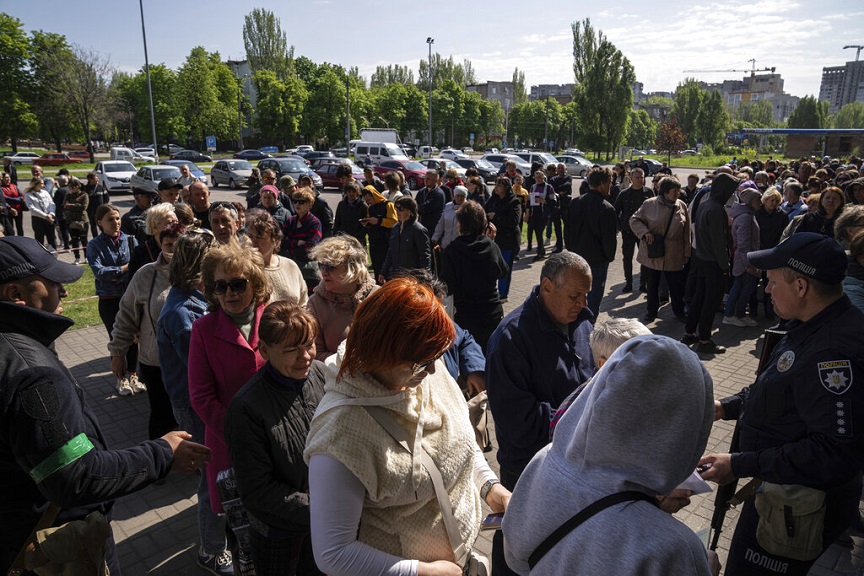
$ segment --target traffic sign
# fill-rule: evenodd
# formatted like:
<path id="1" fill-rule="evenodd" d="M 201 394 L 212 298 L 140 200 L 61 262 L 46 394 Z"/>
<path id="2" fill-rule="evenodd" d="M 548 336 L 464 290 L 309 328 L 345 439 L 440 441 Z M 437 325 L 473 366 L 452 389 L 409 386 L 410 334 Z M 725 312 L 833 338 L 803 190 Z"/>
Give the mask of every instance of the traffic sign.
<path id="1" fill-rule="evenodd" d="M 205 141 L 206 139 L 206 144 L 208 151 L 216 151 L 216 137 L 214 136 L 206 136 Z"/>

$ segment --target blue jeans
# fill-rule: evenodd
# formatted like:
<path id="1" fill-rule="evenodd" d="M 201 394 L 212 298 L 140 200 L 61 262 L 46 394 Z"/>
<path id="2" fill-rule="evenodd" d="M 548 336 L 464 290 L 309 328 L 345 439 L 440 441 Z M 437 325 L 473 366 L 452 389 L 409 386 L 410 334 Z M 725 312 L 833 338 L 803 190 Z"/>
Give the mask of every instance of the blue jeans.
<path id="1" fill-rule="evenodd" d="M 599 314 L 599 309 L 603 295 L 604 295 L 609 263 L 607 262 L 601 264 L 591 265 L 592 281 L 591 290 L 587 298 L 588 307 L 594 315 L 595 322 Z"/>
<path id="2" fill-rule="evenodd" d="M 197 492 L 198 500 L 198 523 L 201 554 L 207 557 L 222 553 L 226 548 L 226 520 L 224 516 L 214 513 L 211 507 L 208 484 L 204 473 L 202 469 L 199 473 L 199 483 Z M 181 430 L 188 432 L 193 436 L 193 441 L 204 444 L 204 424 L 189 404 L 173 407 L 173 412 Z"/>
<path id="3" fill-rule="evenodd" d="M 508 271 L 504 278 L 499 279 L 498 284 L 498 290 L 500 297 L 504 298 L 508 297 L 512 275 L 512 270 L 515 254 L 517 250 L 509 249 L 511 250 L 501 250 L 502 256 L 508 267 Z"/>
<path id="4" fill-rule="evenodd" d="M 739 318 L 744 318 L 746 311 L 746 307 L 749 302 L 751 296 L 755 290 L 758 282 L 757 277 L 746 272 L 738 276 L 734 276 L 733 283 L 728 296 L 724 314 L 726 316 L 735 316 Z"/>

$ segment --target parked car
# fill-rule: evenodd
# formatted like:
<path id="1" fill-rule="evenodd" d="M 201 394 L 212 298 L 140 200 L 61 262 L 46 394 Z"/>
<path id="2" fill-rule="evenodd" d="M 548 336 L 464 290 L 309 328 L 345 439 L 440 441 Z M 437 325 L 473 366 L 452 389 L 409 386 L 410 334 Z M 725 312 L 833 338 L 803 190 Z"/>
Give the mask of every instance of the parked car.
<path id="1" fill-rule="evenodd" d="M 157 160 L 154 156 L 146 156 L 139 153 L 138 152 L 127 147 L 118 146 L 110 148 L 110 160 L 122 160 L 134 163 L 146 163 L 155 164 Z"/>
<path id="2" fill-rule="evenodd" d="M 662 163 L 658 161 L 651 159 L 647 158 L 643 158 L 646 168 L 647 176 L 652 176 L 662 167 Z M 631 161 L 631 167 L 634 167 L 636 165 L 635 161 Z"/>
<path id="3" fill-rule="evenodd" d="M 466 154 L 466 155 L 474 152 L 474 149 L 471 147 L 463 147 L 461 151 Z"/>
<path id="4" fill-rule="evenodd" d="M 320 176 L 309 167 L 302 158 L 296 157 L 289 157 L 285 158 L 267 158 L 259 161 L 257 166 L 262 172 L 266 169 L 271 169 L 276 173 L 277 181 L 284 175 L 291 175 L 297 182 L 300 176 L 306 174 L 312 177 L 315 188 L 319 190 L 323 190 L 323 182 Z"/>
<path id="5" fill-rule="evenodd" d="M 188 165 L 191 174 L 206 184 L 208 183 L 207 177 L 203 170 L 192 161 L 180 159 L 170 159 L 162 162 L 163 165 L 167 165 L 179 167 L 181 165 Z"/>
<path id="6" fill-rule="evenodd" d="M 487 148 L 484 150 L 484 154 L 497 154 L 499 153 L 499 149 L 494 147 L 490 147 L 492 148 Z"/>
<path id="7" fill-rule="evenodd" d="M 418 151 L 420 157 L 427 158 L 438 155 L 440 151 L 437 147 L 431 146 L 433 147 L 427 146 L 421 146 Z"/>
<path id="8" fill-rule="evenodd" d="M 85 161 L 89 161 L 90 153 L 86 150 L 81 150 L 77 151 L 72 151 L 67 153 L 71 158 L 75 158 L 78 162 Z"/>
<path id="9" fill-rule="evenodd" d="M 531 165 L 527 163 L 521 158 L 513 154 L 487 154 L 480 158 L 489 162 L 498 169 L 498 174 L 503 173 L 503 167 L 505 162 L 512 160 L 516 162 L 516 172 L 524 176 L 528 175 L 530 171 Z"/>
<path id="10" fill-rule="evenodd" d="M 278 146 L 269 145 L 267 146 L 263 146 L 258 149 L 261 152 L 267 154 L 276 154 L 280 151 L 279 150 Z"/>
<path id="11" fill-rule="evenodd" d="M 18 152 L 9 156 L 14 164 L 18 165 L 23 164 L 32 164 L 36 159 L 40 158 L 40 155 L 32 152 Z"/>
<path id="12" fill-rule="evenodd" d="M 427 166 L 418 161 L 404 160 L 389 160 L 373 167 L 374 172 L 382 179 L 388 172 L 397 171 L 402 173 L 409 188 L 413 190 L 421 187 L 424 183 Z"/>
<path id="13" fill-rule="evenodd" d="M 171 159 L 182 160 L 186 160 L 192 162 L 212 162 L 212 157 L 198 152 L 193 150 L 182 150 L 171 155 Z"/>
<path id="14" fill-rule="evenodd" d="M 563 155 L 575 156 L 579 156 L 584 157 L 585 155 L 580 149 L 576 148 L 568 148 L 563 151 Z"/>
<path id="15" fill-rule="evenodd" d="M 41 166 L 58 166 L 66 164 L 71 164 L 80 162 L 80 160 L 75 158 L 71 158 L 67 153 L 46 153 L 33 161 L 33 164 Z"/>
<path id="16" fill-rule="evenodd" d="M 557 164 L 557 159 L 551 154 L 546 152 L 530 151 L 520 151 L 515 154 L 529 164 L 529 168 L 536 162 L 540 163 L 545 168 L 548 164 L 553 163 Z"/>
<path id="17" fill-rule="evenodd" d="M 443 158 L 452 160 L 461 159 L 467 158 L 467 156 L 463 151 L 456 149 L 446 149 L 440 152 L 440 156 Z"/>
<path id="18" fill-rule="evenodd" d="M 140 188 L 149 189 L 158 194 L 158 184 L 164 178 L 180 178 L 180 170 L 175 166 L 155 164 L 157 165 L 151 165 L 143 166 L 131 177 L 130 182 L 132 189 Z"/>
<path id="19" fill-rule="evenodd" d="M 295 153 L 299 155 L 305 155 L 305 154 L 310 152 L 314 152 L 314 148 L 310 145 L 300 145 L 296 147 L 296 151 Z"/>
<path id="20" fill-rule="evenodd" d="M 241 151 L 234 154 L 232 158 L 247 160 L 259 160 L 269 158 L 270 154 L 265 153 L 255 149 L 246 149 Z"/>
<path id="21" fill-rule="evenodd" d="M 444 171 L 455 168 L 461 179 L 465 177 L 466 169 L 461 166 L 451 159 L 443 158 L 432 158 L 419 161 L 420 164 L 424 165 L 427 169 L 431 168 L 442 172 L 440 164 L 444 162 Z"/>
<path id="22" fill-rule="evenodd" d="M 404 144 L 403 142 L 400 146 L 408 157 L 411 158 L 415 157 L 417 154 L 417 149 L 413 145 L 409 144 Z"/>
<path id="23" fill-rule="evenodd" d="M 97 175 L 98 182 L 111 194 L 123 192 L 129 193 L 131 190 L 131 177 L 136 174 L 137 168 L 131 163 L 127 161 L 115 161 L 110 160 L 98 162 L 94 170 Z"/>
<path id="24" fill-rule="evenodd" d="M 253 166 L 247 160 L 221 160 L 216 162 L 210 171 L 210 177 L 211 187 L 217 187 L 222 184 L 226 184 L 233 189 L 238 189 L 242 183 L 244 186 L 252 173 Z"/>
<path id="25" fill-rule="evenodd" d="M 498 174 L 498 168 L 486 160 L 481 159 L 459 158 L 454 161 L 464 168 L 475 168 L 478 172 L 481 178 L 485 181 L 494 181 Z"/>
<path id="26" fill-rule="evenodd" d="M 185 149 L 183 147 L 176 144 L 167 144 L 165 147 L 169 155 L 172 155 Z"/>
<path id="27" fill-rule="evenodd" d="M 590 170 L 593 164 L 583 157 L 582 156 L 566 155 L 556 157 L 559 163 L 565 164 L 569 175 L 574 176 L 585 177 Z"/>
<path id="28" fill-rule="evenodd" d="M 331 148 L 331 150 L 337 158 L 347 158 L 349 152 L 347 147 L 337 147 L 335 148 Z"/>
<path id="29" fill-rule="evenodd" d="M 314 161 L 319 159 L 326 158 L 332 159 L 336 157 L 334 153 L 330 151 L 309 151 L 305 152 L 298 152 L 298 155 L 302 157 L 311 165 Z"/>
<path id="30" fill-rule="evenodd" d="M 693 156 L 697 155 L 697 151 L 696 150 L 688 149 L 686 150 L 684 150 L 681 154 L 684 156 Z"/>
<path id="31" fill-rule="evenodd" d="M 362 182 L 364 175 L 363 169 L 353 162 L 346 159 L 334 159 L 326 160 L 325 158 L 315 171 L 321 179 L 323 187 L 340 188 L 342 184 L 336 176 L 336 171 L 340 165 L 345 164 L 350 165 L 353 177 L 357 180 Z"/>

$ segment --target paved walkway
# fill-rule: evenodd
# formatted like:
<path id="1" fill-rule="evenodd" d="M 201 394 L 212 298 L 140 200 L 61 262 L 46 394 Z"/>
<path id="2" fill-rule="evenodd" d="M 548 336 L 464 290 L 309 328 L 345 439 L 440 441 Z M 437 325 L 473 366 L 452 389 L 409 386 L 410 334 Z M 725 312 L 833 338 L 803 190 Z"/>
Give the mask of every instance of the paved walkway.
<path id="1" fill-rule="evenodd" d="M 197 538 L 195 476 L 173 473 L 162 486 L 154 485 L 120 500 L 115 507 L 113 524 L 121 562 L 126 575 L 156 574 L 160 575 L 201 574 L 196 562 Z M 148 407 L 146 395 L 122 397 L 116 395 L 106 348 L 107 336 L 102 326 L 68 332 L 58 341 L 57 350 L 82 386 L 113 448 L 128 447 L 146 439 Z M 714 380 L 715 396 L 720 397 L 733 393 L 752 382 L 758 362 L 759 336 L 770 323 L 760 318 L 760 326 L 752 328 L 722 327 L 715 335 L 715 342 L 728 347 L 728 352 L 705 363 Z M 641 318 L 645 312 L 645 297 L 639 293 L 622 295 L 623 275 L 620 258 L 610 266 L 607 290 L 601 309 L 601 319 L 608 315 Z M 855 549 L 833 546 L 820 559 L 810 574 L 821 576 L 832 574 L 864 574 L 864 540 L 855 536 Z M 538 280 L 541 265 L 524 257 L 515 264 L 510 300 L 505 305 L 505 314 L 522 303 Z M 697 532 L 707 530 L 713 510 L 713 494 L 694 497 L 691 504 L 675 516 Z M 658 318 L 650 327 L 656 333 L 680 338 L 684 330 L 667 305 L 661 309 Z M 732 423 L 717 422 L 707 445 L 707 451 L 726 451 L 729 445 Z M 720 543 L 720 557 L 724 561 L 737 513 L 732 511 L 728 514 Z M 481 534 L 477 547 L 482 553 L 491 551 L 491 535 L 486 532 Z M 226 200 L 238 193 L 220 190 L 213 200 Z M 494 450 L 486 456 L 493 468 L 497 470 Z M 327 201 L 333 202 L 336 192 L 326 192 Z"/>

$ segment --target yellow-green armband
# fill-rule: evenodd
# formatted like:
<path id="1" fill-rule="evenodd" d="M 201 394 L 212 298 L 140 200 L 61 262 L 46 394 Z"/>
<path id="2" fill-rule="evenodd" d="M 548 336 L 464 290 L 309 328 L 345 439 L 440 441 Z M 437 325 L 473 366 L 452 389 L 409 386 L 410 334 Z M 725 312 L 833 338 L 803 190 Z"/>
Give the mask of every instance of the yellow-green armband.
<path id="1" fill-rule="evenodd" d="M 30 477 L 38 484 L 51 475 L 85 455 L 95 447 L 83 432 L 59 448 L 29 472 Z"/>

